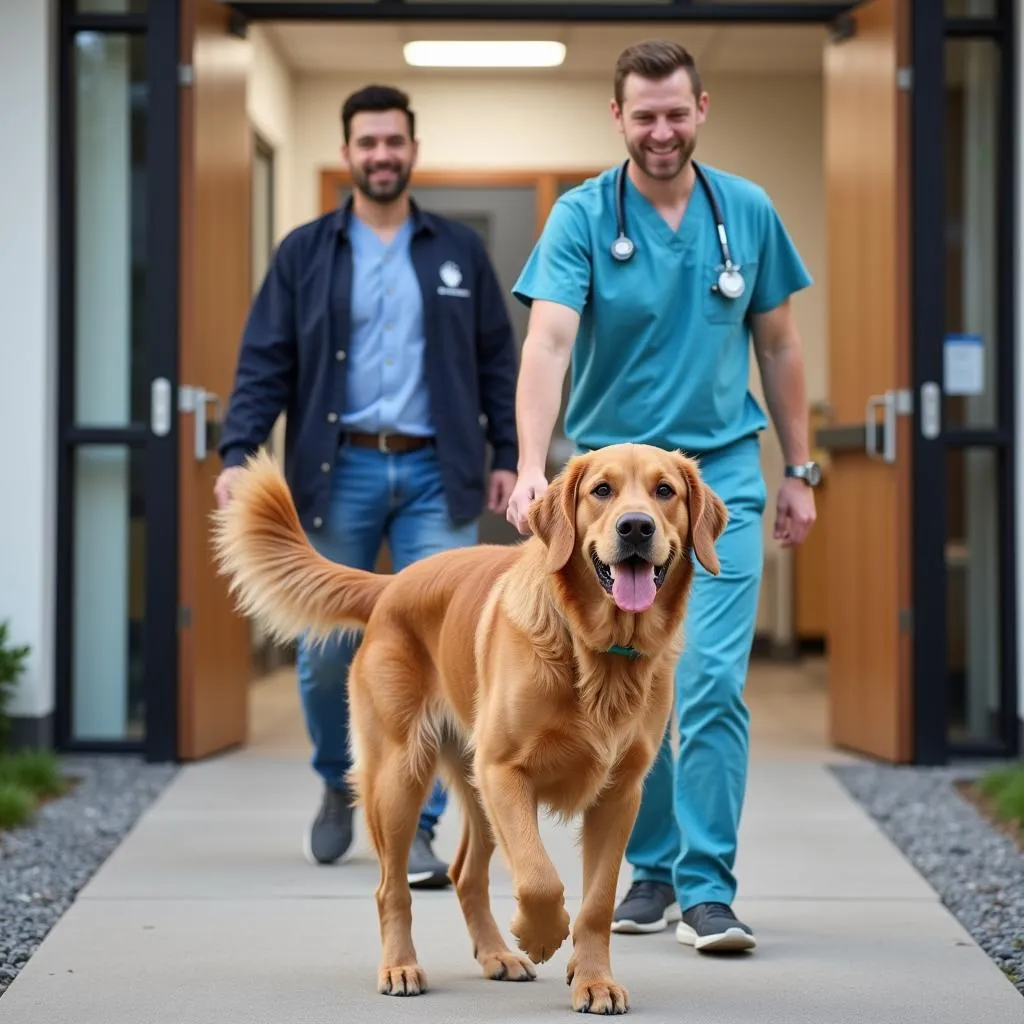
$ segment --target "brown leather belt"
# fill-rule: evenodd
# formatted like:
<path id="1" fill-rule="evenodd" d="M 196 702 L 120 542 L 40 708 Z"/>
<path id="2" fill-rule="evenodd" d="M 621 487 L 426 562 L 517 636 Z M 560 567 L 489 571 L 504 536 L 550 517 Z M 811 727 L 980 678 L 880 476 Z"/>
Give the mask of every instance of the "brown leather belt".
<path id="1" fill-rule="evenodd" d="M 348 443 L 355 447 L 375 449 L 385 454 L 404 453 L 422 449 L 433 444 L 435 439 L 428 437 L 421 437 L 383 432 L 377 433 L 347 432 L 341 436 L 342 443 Z"/>

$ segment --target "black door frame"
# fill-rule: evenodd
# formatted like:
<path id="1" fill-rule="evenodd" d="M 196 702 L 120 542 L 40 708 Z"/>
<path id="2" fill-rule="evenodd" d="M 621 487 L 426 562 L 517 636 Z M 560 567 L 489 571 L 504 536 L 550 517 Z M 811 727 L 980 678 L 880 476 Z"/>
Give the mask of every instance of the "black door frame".
<path id="1" fill-rule="evenodd" d="M 142 753 L 151 761 L 173 760 L 177 728 L 177 466 L 178 420 L 176 403 L 172 403 L 168 433 L 158 438 L 152 430 L 148 406 L 144 416 L 117 426 L 80 426 L 75 422 L 76 122 L 74 59 L 76 37 L 80 32 L 145 38 L 147 66 L 145 254 L 145 367 L 132 369 L 150 381 L 162 376 L 170 381 L 172 397 L 177 393 L 177 266 L 178 210 L 168 197 L 177 195 L 178 115 L 178 0 L 149 4 L 147 13 L 90 13 L 77 11 L 73 0 L 57 0 L 58 138 L 58 315 L 57 504 L 54 747 L 64 751 Z M 145 734 L 141 740 L 84 740 L 76 738 L 73 719 L 74 543 L 75 502 L 74 473 L 76 452 L 84 446 L 117 445 L 144 456 L 145 616 L 141 634 L 144 668 Z"/>
<path id="2" fill-rule="evenodd" d="M 552 21 L 597 23 L 634 22 L 697 22 L 725 24 L 827 24 L 857 6 L 860 0 L 826 0 L 816 3 L 775 1 L 736 3 L 719 3 L 714 0 L 636 0 L 632 2 L 594 3 L 559 0 L 549 3 L 460 0 L 432 0 L 407 4 L 400 0 L 378 0 L 343 2 L 297 2 L 229 0 L 228 5 L 249 21 L 369 21 L 373 22 L 401 20 L 426 21 Z"/>
<path id="3" fill-rule="evenodd" d="M 1020 751 L 1016 621 L 1015 438 L 1016 222 L 1017 51 L 1014 0 L 998 0 L 995 18 L 934 18 L 937 0 L 914 0 L 913 77 L 914 100 L 913 133 L 913 359 L 914 403 L 913 491 L 920 514 L 913 516 L 914 676 L 915 762 L 941 765 L 959 757 L 1015 757 Z M 943 342 L 946 331 L 945 307 L 934 298 L 945 293 L 945 96 L 947 43 L 954 39 L 989 39 L 1000 47 L 999 123 L 997 178 L 999 212 L 996 244 L 998 333 L 992 355 L 999 368 L 998 415 L 995 429 L 942 429 L 931 440 L 922 433 L 921 385 L 943 381 Z M 995 743 L 955 742 L 949 739 L 950 680 L 945 638 L 948 634 L 946 597 L 948 582 L 946 561 L 948 452 L 969 447 L 993 450 L 997 457 L 1000 546 L 1000 719 Z"/>
<path id="4" fill-rule="evenodd" d="M 147 378 L 167 380 L 172 397 L 178 394 L 180 210 L 168 197 L 179 195 L 180 0 L 150 3 L 146 14 L 78 14 L 70 0 L 59 0 L 59 327 L 58 496 L 55 741 L 59 749 L 141 750 L 150 761 L 176 758 L 178 725 L 178 472 L 179 418 L 175 400 L 166 435 L 155 437 L 148 419 L 122 428 L 79 428 L 73 421 L 74 341 L 74 84 L 70 67 L 76 31 L 145 33 L 148 53 L 147 256 Z M 1014 512 L 1014 456 L 1015 218 L 1016 46 L 1012 0 L 1000 0 L 1000 16 L 990 19 L 945 19 L 939 0 L 913 0 L 913 354 L 915 382 L 941 379 L 942 308 L 932 300 L 943 274 L 943 148 L 944 40 L 978 35 L 999 40 L 1003 48 L 1000 182 L 1005 205 L 1000 238 L 1000 423 L 996 431 L 945 435 L 930 443 L 921 436 L 918 402 L 914 402 L 914 495 L 917 508 L 928 495 L 929 514 L 914 519 L 914 649 L 915 761 L 940 764 L 959 754 L 1015 754 L 1017 750 L 1016 578 Z M 73 471 L 77 445 L 114 442 L 146 450 L 146 735 L 142 743 L 84 743 L 73 740 L 71 714 Z M 951 747 L 947 734 L 948 685 L 944 650 L 931 623 L 945 625 L 945 510 L 946 450 L 964 444 L 987 444 L 999 453 L 1001 470 L 1003 728 L 1005 743 L 995 751 Z M 245 20 L 338 21 L 429 20 L 620 22 L 701 22 L 723 24 L 829 24 L 859 5 L 853 0 L 836 3 L 723 3 L 676 0 L 672 3 L 540 3 L 426 2 L 284 3 L 239 1 L 229 5 Z"/>

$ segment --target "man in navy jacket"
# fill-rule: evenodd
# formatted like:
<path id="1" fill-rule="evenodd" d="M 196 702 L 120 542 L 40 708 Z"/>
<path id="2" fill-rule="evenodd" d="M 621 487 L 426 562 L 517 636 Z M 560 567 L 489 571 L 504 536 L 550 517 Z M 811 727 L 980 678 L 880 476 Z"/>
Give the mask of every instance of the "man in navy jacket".
<path id="1" fill-rule="evenodd" d="M 513 406 L 518 356 L 504 296 L 481 239 L 470 228 L 420 209 L 407 192 L 417 153 L 414 116 L 405 94 L 387 86 L 370 86 L 349 96 L 342 109 L 343 156 L 354 182 L 353 197 L 335 211 L 294 229 L 279 245 L 249 315 L 220 446 L 224 467 L 214 488 L 219 505 L 229 501 L 232 477 L 249 454 L 265 443 L 280 412 L 286 413 L 285 471 L 303 526 L 315 548 L 339 563 L 372 570 L 385 536 L 395 570 L 438 550 L 475 543 L 482 507 L 503 516 L 515 479 L 517 440 Z M 298 670 L 301 699 L 313 748 L 312 765 L 325 782 L 321 806 L 305 836 L 305 855 L 313 863 L 333 863 L 347 851 L 353 838 L 352 813 L 344 776 L 349 767 L 347 680 L 353 642 L 337 640 L 318 648 L 299 643 Z M 446 792 L 437 781 L 422 811 L 408 870 L 411 886 L 447 886 L 447 866 L 432 853 L 434 827 L 446 804 Z M 492 470 L 486 480 L 486 442 L 493 448 Z"/>

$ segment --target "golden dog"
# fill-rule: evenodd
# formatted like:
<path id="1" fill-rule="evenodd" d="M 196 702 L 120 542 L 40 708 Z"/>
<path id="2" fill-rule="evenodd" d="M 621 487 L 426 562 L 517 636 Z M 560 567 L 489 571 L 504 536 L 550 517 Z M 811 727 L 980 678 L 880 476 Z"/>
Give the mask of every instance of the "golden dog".
<path id="1" fill-rule="evenodd" d="M 516 545 L 483 545 L 439 553 L 388 577 L 335 564 L 313 551 L 302 530 L 287 485 L 269 455 L 255 455 L 232 488 L 232 501 L 214 516 L 217 558 L 243 611 L 256 617 L 281 638 L 325 638 L 338 630 L 357 629 L 363 634 L 348 676 L 353 758 L 352 780 L 382 872 L 376 892 L 382 947 L 377 987 L 383 994 L 416 995 L 428 986 L 412 942 L 412 900 L 405 869 L 420 810 L 438 765 L 459 797 L 464 816 L 461 840 L 450 870 L 477 961 L 491 980 L 528 980 L 558 950 L 570 931 L 562 883 L 542 844 L 538 826 L 539 805 L 564 817 L 582 813 L 583 901 L 572 932 L 573 950 L 567 972 L 573 1010 L 607 1014 L 627 1012 L 628 993 L 612 976 L 609 944 L 618 872 L 640 803 L 643 782 L 664 735 L 673 703 L 675 665 L 682 648 L 684 615 L 694 571 L 690 553 L 713 575 L 720 571 L 714 545 L 727 523 L 725 504 L 702 482 L 696 464 L 682 455 L 640 445 L 620 445 L 573 457 L 529 512 L 532 536 Z M 518 906 L 510 928 L 529 960 L 508 949 L 489 906 L 489 866 L 496 840 L 510 865 Z"/>

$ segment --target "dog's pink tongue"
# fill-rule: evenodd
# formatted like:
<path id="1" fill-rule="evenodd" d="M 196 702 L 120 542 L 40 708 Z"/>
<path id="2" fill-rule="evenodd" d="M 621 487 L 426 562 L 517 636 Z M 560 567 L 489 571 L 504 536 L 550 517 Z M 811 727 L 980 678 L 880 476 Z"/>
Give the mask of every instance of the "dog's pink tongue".
<path id="1" fill-rule="evenodd" d="M 623 611 L 638 612 L 646 611 L 653 603 L 656 595 L 653 565 L 648 563 L 634 564 L 627 561 L 611 566 L 613 579 L 612 596 L 617 606 Z"/>

